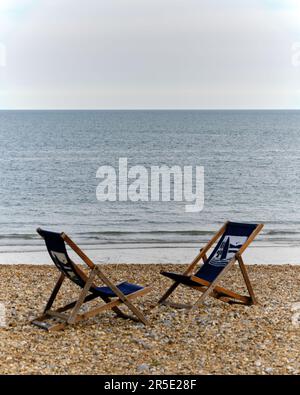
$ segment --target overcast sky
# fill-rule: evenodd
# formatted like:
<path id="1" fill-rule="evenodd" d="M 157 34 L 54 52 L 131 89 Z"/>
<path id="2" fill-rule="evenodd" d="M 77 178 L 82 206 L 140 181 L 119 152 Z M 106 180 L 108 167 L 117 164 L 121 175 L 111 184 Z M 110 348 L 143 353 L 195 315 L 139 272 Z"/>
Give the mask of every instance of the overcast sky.
<path id="1" fill-rule="evenodd" d="M 300 18 L 300 0 L 33 0 L 0 0 L 0 108 L 53 109 L 122 108 L 126 109 L 145 108 L 300 108 L 300 66 L 292 62 L 300 51 Z"/>

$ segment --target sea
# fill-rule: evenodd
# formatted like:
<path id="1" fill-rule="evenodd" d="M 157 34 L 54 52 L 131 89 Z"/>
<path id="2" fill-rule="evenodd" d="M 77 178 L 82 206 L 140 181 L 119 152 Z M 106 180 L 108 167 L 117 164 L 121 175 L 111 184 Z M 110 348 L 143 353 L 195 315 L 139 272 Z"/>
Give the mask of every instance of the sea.
<path id="1" fill-rule="evenodd" d="M 187 263 L 226 220 L 265 224 L 263 230 L 251 247 L 249 256 L 252 263 L 300 263 L 300 110 L 105 110 L 75 111 L 0 111 L 0 263 L 50 263 L 42 240 L 36 232 L 37 227 L 60 232 L 64 231 L 99 263 L 119 262 L 126 263 Z M 98 201 L 96 193 L 100 180 L 96 177 L 99 166 L 111 166 L 118 171 L 119 158 L 127 158 L 128 167 L 139 165 L 149 169 L 153 166 L 202 166 L 204 170 L 204 206 L 200 212 L 185 212 L 185 201 Z"/>

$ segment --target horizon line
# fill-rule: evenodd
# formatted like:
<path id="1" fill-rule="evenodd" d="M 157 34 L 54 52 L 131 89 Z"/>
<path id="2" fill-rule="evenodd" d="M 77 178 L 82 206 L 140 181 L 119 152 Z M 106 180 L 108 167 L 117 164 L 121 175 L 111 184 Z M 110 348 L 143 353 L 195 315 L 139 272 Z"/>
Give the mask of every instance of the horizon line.
<path id="1" fill-rule="evenodd" d="M 0 108 L 0 111 L 295 111 L 295 110 L 299 112 L 300 108 L 218 108 L 214 108 L 10 108 L 4 109 L 6 108 Z"/>

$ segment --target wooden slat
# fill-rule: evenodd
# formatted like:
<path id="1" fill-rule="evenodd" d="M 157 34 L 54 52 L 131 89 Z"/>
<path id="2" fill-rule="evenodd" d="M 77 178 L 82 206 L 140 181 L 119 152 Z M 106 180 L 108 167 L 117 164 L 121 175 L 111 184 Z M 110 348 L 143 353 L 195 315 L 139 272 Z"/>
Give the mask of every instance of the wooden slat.
<path id="1" fill-rule="evenodd" d="M 219 230 L 212 238 L 200 251 L 200 252 L 194 259 L 190 265 L 187 269 L 183 274 L 183 275 L 187 275 L 193 270 L 196 265 L 202 258 L 206 256 L 206 254 L 213 245 L 222 235 L 225 231 L 228 223 L 228 221 L 224 223 L 224 224 Z"/>
<path id="2" fill-rule="evenodd" d="M 95 266 L 94 268 L 91 272 L 89 277 L 83 289 L 82 290 L 78 299 L 68 319 L 68 324 L 73 324 L 75 321 L 76 316 L 86 297 L 90 289 L 94 279 L 96 275 L 97 270 Z"/>
<path id="3" fill-rule="evenodd" d="M 178 286 L 179 286 L 180 282 L 173 282 L 173 283 L 168 289 L 162 296 L 158 301 L 159 304 L 163 303 L 175 290 Z"/>
<path id="4" fill-rule="evenodd" d="M 92 261 L 79 247 L 75 242 L 71 240 L 69 236 L 68 236 L 64 233 L 62 233 L 61 236 L 63 239 L 77 254 L 91 269 L 94 269 L 95 265 Z"/>
<path id="5" fill-rule="evenodd" d="M 41 317 L 30 322 L 34 325 L 37 326 L 42 329 L 49 331 L 53 331 L 60 330 L 66 327 L 67 324 L 66 321 L 57 323 L 58 322 L 53 323 L 49 322 L 46 322 L 45 319 L 48 319 L 49 321 L 49 316 L 45 317 L 44 316 L 41 320 Z"/>
<path id="6" fill-rule="evenodd" d="M 61 330 L 66 328 L 65 327 L 67 326 L 67 323 L 65 322 L 61 323 L 56 323 L 52 325 L 47 329 L 49 332 Z"/>
<path id="7" fill-rule="evenodd" d="M 71 302 L 66 305 L 59 308 L 55 311 L 62 312 L 66 311 L 72 308 L 76 305 L 77 301 L 78 300 Z M 90 294 L 85 298 L 84 303 L 86 303 L 99 297 L 98 295 L 94 294 Z"/>
<path id="8" fill-rule="evenodd" d="M 239 263 L 240 269 L 242 273 L 244 280 L 250 296 L 252 304 L 257 304 L 257 301 L 253 290 L 252 285 L 249 278 L 245 265 L 242 258 L 240 254 L 237 254 L 237 258 Z"/>
<path id="9" fill-rule="evenodd" d="M 124 313 L 119 307 L 115 306 L 116 307 L 112 307 L 112 309 L 116 314 L 119 317 L 126 319 L 130 318 L 131 319 L 135 320 L 135 321 L 139 319 L 131 315 Z M 111 298 L 100 295 L 100 298 L 107 303 L 111 302 Z"/>
<path id="10" fill-rule="evenodd" d="M 51 308 L 58 293 L 60 289 L 65 278 L 65 274 L 63 273 L 61 273 L 57 281 L 57 282 L 54 287 L 50 297 L 48 301 L 44 310 L 44 312 L 45 312 Z"/>
<path id="11" fill-rule="evenodd" d="M 260 231 L 261 231 L 264 225 L 265 224 L 258 224 L 257 226 L 248 238 L 247 240 L 239 250 L 237 253 L 237 254 L 242 255 L 242 254 L 246 249 L 252 242 Z"/>
<path id="12" fill-rule="evenodd" d="M 204 263 L 206 263 L 206 262 L 208 258 L 207 254 L 205 253 L 204 253 L 202 258 Z M 201 248 L 200 252 L 202 250 Z"/>
<path id="13" fill-rule="evenodd" d="M 111 309 L 114 307 L 124 303 L 122 300 L 118 299 L 115 300 L 103 305 L 95 308 L 85 313 L 79 314 L 76 319 L 76 322 L 79 321 L 92 317 L 106 310 Z M 127 299 L 132 300 L 136 298 L 144 295 L 152 290 L 150 286 L 145 288 L 137 291 L 129 295 L 127 295 Z M 147 321 L 146 319 L 146 323 L 148 323 Z"/>
<path id="14" fill-rule="evenodd" d="M 231 297 L 232 298 L 237 299 L 245 303 L 247 303 L 249 302 L 249 298 L 246 296 L 244 296 L 232 291 L 217 285 L 213 288 L 214 291 L 218 293 L 218 295 L 222 296 L 222 295 Z M 200 284 L 203 286 L 209 287 L 212 283 L 200 278 L 196 276 L 191 276 L 191 280 Z M 191 287 L 197 289 L 199 287 L 193 286 Z"/>
<path id="15" fill-rule="evenodd" d="M 129 296 L 125 296 L 117 287 L 117 286 L 110 281 L 99 268 L 97 265 L 97 274 L 100 278 L 115 294 L 123 303 L 127 305 L 127 306 L 140 320 L 142 322 L 146 325 L 148 324 L 148 321 L 140 310 L 130 302 Z M 147 289 L 146 293 L 147 292 L 148 292 L 152 289 L 149 287 L 143 289 Z M 132 295 L 134 294 L 129 294 Z"/>
<path id="16" fill-rule="evenodd" d="M 51 317 L 58 318 L 62 320 L 66 321 L 68 320 L 68 316 L 65 314 L 58 312 L 59 311 L 48 310 L 47 312 L 46 310 L 46 315 Z"/>
<path id="17" fill-rule="evenodd" d="M 47 311 L 47 313 L 36 319 L 32 321 L 32 325 L 33 324 L 49 331 L 53 331 L 60 330 L 66 327 L 67 323 L 67 316 L 59 312 L 66 308 L 65 306 L 55 311 Z M 103 305 L 90 310 L 88 312 L 76 315 L 74 323 L 90 318 L 104 311 L 112 309 L 117 306 L 118 306 L 124 303 L 119 299 L 110 302 Z M 150 286 L 145 288 L 137 291 L 127 296 L 128 299 L 132 300 L 136 298 L 144 295 L 152 290 Z M 43 321 L 50 318 L 48 317 L 52 317 L 61 319 L 65 322 L 52 324 Z M 132 319 L 136 321 L 141 321 L 139 319 L 123 313 L 124 318 L 128 318 Z M 68 309 L 71 309 L 68 304 Z M 74 303 L 71 304 L 74 306 Z"/>
<path id="18" fill-rule="evenodd" d="M 193 309 L 197 308 L 212 291 L 213 291 L 217 284 L 220 280 L 234 264 L 236 260 L 236 259 L 234 256 L 227 265 L 219 274 L 210 284 L 197 301 L 193 306 L 192 310 Z M 195 276 L 190 277 L 193 278 L 195 278 Z"/>
<path id="19" fill-rule="evenodd" d="M 188 304 L 174 303 L 176 302 L 167 301 L 167 300 L 161 303 L 164 305 L 165 305 L 176 308 L 181 309 L 188 309 L 192 307 L 192 305 Z"/>
<path id="20" fill-rule="evenodd" d="M 51 327 L 51 324 L 47 322 L 41 321 L 38 319 L 34 319 L 36 320 L 31 321 L 32 324 L 41 328 L 47 330 Z"/>

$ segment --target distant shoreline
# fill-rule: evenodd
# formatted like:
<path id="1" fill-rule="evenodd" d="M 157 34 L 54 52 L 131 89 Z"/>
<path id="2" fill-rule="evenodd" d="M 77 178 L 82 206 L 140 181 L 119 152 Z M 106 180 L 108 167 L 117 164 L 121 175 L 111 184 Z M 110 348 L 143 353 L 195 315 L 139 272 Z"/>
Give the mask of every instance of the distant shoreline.
<path id="1" fill-rule="evenodd" d="M 97 246 L 93 245 L 88 246 L 80 245 L 96 263 L 104 264 L 108 263 L 127 264 L 186 264 L 192 261 L 199 251 L 201 245 L 186 245 L 177 247 L 173 245 L 139 245 L 130 244 L 126 245 L 101 245 Z M 246 264 L 273 265 L 300 265 L 300 246 L 264 246 L 259 243 L 250 247 L 244 254 Z M 47 265 L 52 264 L 47 253 L 46 249 L 27 247 L 28 248 L 20 247 L 17 253 L 15 250 L 0 252 L 0 265 Z M 81 260 L 70 251 L 70 254 L 76 262 Z M 11 247 L 16 249 L 16 246 Z"/>

